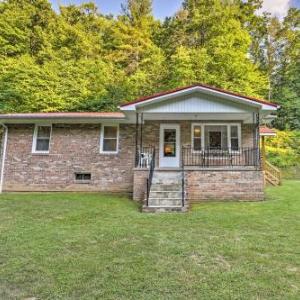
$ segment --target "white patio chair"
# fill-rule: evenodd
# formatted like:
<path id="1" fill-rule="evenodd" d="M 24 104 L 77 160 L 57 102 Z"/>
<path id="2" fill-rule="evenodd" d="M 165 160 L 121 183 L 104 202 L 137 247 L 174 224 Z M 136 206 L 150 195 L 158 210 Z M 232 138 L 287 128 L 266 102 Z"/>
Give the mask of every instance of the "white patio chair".
<path id="1" fill-rule="evenodd" d="M 140 155 L 140 168 L 149 168 L 150 166 L 152 156 L 151 154 L 146 152 L 142 152 Z"/>

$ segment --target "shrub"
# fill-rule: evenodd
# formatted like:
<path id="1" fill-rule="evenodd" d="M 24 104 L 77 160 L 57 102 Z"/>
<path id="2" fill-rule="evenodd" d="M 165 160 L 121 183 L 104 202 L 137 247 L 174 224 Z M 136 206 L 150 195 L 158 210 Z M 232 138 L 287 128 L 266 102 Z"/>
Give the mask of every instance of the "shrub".
<path id="1" fill-rule="evenodd" d="M 300 165 L 300 131 L 277 131 L 277 137 L 271 137 L 266 139 L 266 147 L 267 159 L 273 164 L 281 168 L 286 168 L 295 166 Z"/>

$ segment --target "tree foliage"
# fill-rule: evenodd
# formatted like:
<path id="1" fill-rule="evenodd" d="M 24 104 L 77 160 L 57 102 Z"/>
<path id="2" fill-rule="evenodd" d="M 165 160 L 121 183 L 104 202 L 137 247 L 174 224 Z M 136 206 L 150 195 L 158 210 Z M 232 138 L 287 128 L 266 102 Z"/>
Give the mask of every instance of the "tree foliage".
<path id="1" fill-rule="evenodd" d="M 267 144 L 266 148 L 270 162 L 277 166 L 281 168 L 291 167 L 300 165 L 300 131 L 277 131 L 277 137 L 267 138 L 266 144 Z"/>
<path id="2" fill-rule="evenodd" d="M 262 0 L 184 0 L 181 9 L 173 16 L 163 21 L 157 20 L 153 17 L 151 0 L 124 0 L 121 14 L 115 17 L 103 15 L 92 2 L 79 5 L 61 6 L 59 13 L 53 10 L 48 0 L 0 0 L 0 111 L 5 112 L 55 111 L 86 111 L 116 110 L 120 103 L 129 100 L 161 90 L 201 82 L 249 95 L 271 99 L 281 104 L 280 118 L 276 122 L 277 128 L 300 129 L 299 68 L 299 9 L 291 9 L 283 21 L 266 14 L 258 15 L 257 11 L 261 8 Z"/>

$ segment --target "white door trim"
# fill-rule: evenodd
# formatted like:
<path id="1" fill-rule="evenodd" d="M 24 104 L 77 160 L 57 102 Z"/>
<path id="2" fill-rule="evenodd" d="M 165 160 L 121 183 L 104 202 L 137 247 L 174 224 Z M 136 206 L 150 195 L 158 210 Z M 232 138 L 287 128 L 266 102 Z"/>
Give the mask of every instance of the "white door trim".
<path id="1" fill-rule="evenodd" d="M 180 124 L 162 123 L 160 125 L 159 152 L 159 167 L 176 167 L 176 168 L 180 167 L 180 150 L 181 146 L 180 139 Z M 176 156 L 174 157 L 164 157 L 164 129 L 175 129 L 176 131 Z"/>

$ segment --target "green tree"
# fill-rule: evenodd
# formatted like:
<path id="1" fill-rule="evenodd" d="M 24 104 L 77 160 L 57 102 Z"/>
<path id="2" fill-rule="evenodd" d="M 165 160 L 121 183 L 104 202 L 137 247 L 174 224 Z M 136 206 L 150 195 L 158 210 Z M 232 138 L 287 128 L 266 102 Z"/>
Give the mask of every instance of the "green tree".
<path id="1" fill-rule="evenodd" d="M 153 17 L 151 0 L 127 0 L 122 7 L 122 13 L 115 18 L 103 15 L 93 3 L 61 6 L 59 13 L 54 12 L 48 0 L 2 0 L 0 4 L 0 108 L 2 112 L 17 111 L 115 110 L 121 102 L 169 88 L 201 82 L 247 94 L 262 97 L 270 95 L 282 105 L 279 119 L 275 122 L 278 128 L 299 128 L 299 10 L 293 8 L 283 22 L 266 14 L 261 16 L 256 13 L 261 6 L 263 0 L 184 0 L 182 7 L 174 16 L 166 19 L 163 23 Z"/>
<path id="2" fill-rule="evenodd" d="M 77 110 L 85 102 L 91 99 L 100 99 L 107 95 L 106 85 L 110 85 L 112 70 L 110 70 L 107 64 L 100 61 L 90 61 L 85 59 L 76 61 L 71 61 L 53 60 L 42 65 L 35 64 L 34 59 L 27 54 L 17 59 L 11 58 L 2 61 L 0 77 L 0 97 L 1 109 L 5 111 L 23 112 L 38 111 L 60 111 Z M 112 110 L 113 102 L 104 109 Z M 113 109 L 117 108 L 114 105 Z"/>
<path id="3" fill-rule="evenodd" d="M 280 129 L 299 129 L 300 117 L 300 101 L 299 96 L 300 76 L 300 68 L 299 63 L 300 55 L 299 51 L 300 47 L 299 31 L 300 13 L 299 9 L 291 8 L 283 21 L 271 16 L 265 13 L 261 16 L 256 16 L 255 19 L 248 23 L 247 26 L 252 38 L 250 53 L 254 62 L 258 64 L 261 71 L 267 74 L 269 84 L 268 93 L 266 97 L 280 104 L 281 106 L 278 116 L 273 125 Z"/>
<path id="4" fill-rule="evenodd" d="M 143 26 L 145 21 L 147 21 L 147 20 L 151 22 L 153 20 L 152 13 L 152 0 L 127 0 L 127 2 L 126 3 L 121 5 L 123 13 L 123 16 L 128 20 L 129 20 L 132 25 L 137 26 Z"/>
<path id="5" fill-rule="evenodd" d="M 27 112 L 32 111 L 55 111 L 80 110 L 84 108 L 88 110 L 93 110 L 95 105 L 98 109 L 113 110 L 117 108 L 117 102 L 104 100 L 109 98 L 108 91 L 114 80 L 114 65 L 104 59 L 103 38 L 105 31 L 109 26 L 110 20 L 98 14 L 95 6 L 91 4 L 85 4 L 78 7 L 72 6 L 61 8 L 61 14 L 57 15 L 52 11 L 48 1 L 23 1 L 9 1 L 2 3 L 9 22 L 21 22 L 24 30 L 20 34 L 25 36 L 22 46 L 23 51 L 3 52 L 0 58 L 0 110 L 5 111 Z M 5 34 L 0 34 L 2 42 L 14 49 L 14 39 L 8 39 Z M 15 14 L 27 16 L 22 22 L 15 19 Z M 50 13 L 47 19 L 45 12 L 50 7 Z M 14 14 L 12 18 L 8 18 L 10 13 Z M 1 22 L 5 22 L 5 18 L 1 18 Z M 39 36 L 44 38 L 38 42 Z M 35 42 L 31 42 L 32 35 Z M 40 15 L 44 18 L 42 22 Z"/>
<path id="6" fill-rule="evenodd" d="M 55 14 L 51 8 L 50 3 L 46 0 L 37 0 L 33 1 L 23 0 L 8 0 L 6 1 L 0 2 L 0 54 L 4 55 L 13 56 L 24 54 L 29 54 L 33 56 L 37 55 L 47 44 L 47 30 L 55 18 Z"/>
<path id="7" fill-rule="evenodd" d="M 289 11 L 283 22 L 281 35 L 280 59 L 276 71 L 275 78 L 274 97 L 278 103 L 282 106 L 279 112 L 279 116 L 275 122 L 276 126 L 281 129 L 300 129 L 300 29 L 300 10 L 292 8 Z"/>
<path id="8" fill-rule="evenodd" d="M 151 1 L 129 0 L 123 10 L 123 15 L 119 16 L 117 21 L 113 25 L 111 29 L 107 59 L 113 62 L 118 69 L 123 71 L 123 81 L 121 82 L 128 100 L 132 99 L 139 96 L 152 93 L 163 87 L 165 73 L 164 64 L 164 55 L 160 48 L 153 42 L 153 29 L 157 27 L 157 23 L 153 18 L 151 11 Z"/>
<path id="9" fill-rule="evenodd" d="M 186 65 L 186 76 L 192 75 L 190 79 L 183 80 L 183 82 L 199 81 L 213 85 L 254 96 L 263 96 L 267 88 L 267 78 L 250 59 L 248 54 L 251 42 L 251 37 L 244 25 L 244 21 L 241 17 L 241 5 L 240 1 L 203 0 L 185 0 L 181 11 L 171 20 L 167 20 L 164 24 L 166 28 L 163 29 L 159 41 L 163 42 L 165 39 L 168 48 L 172 43 L 172 47 L 165 52 L 175 64 L 179 63 L 179 69 L 176 71 L 174 66 L 170 66 L 170 73 L 172 78 L 176 72 L 183 74 L 184 64 Z M 182 80 L 174 81 L 171 77 L 170 81 L 176 84 Z"/>

